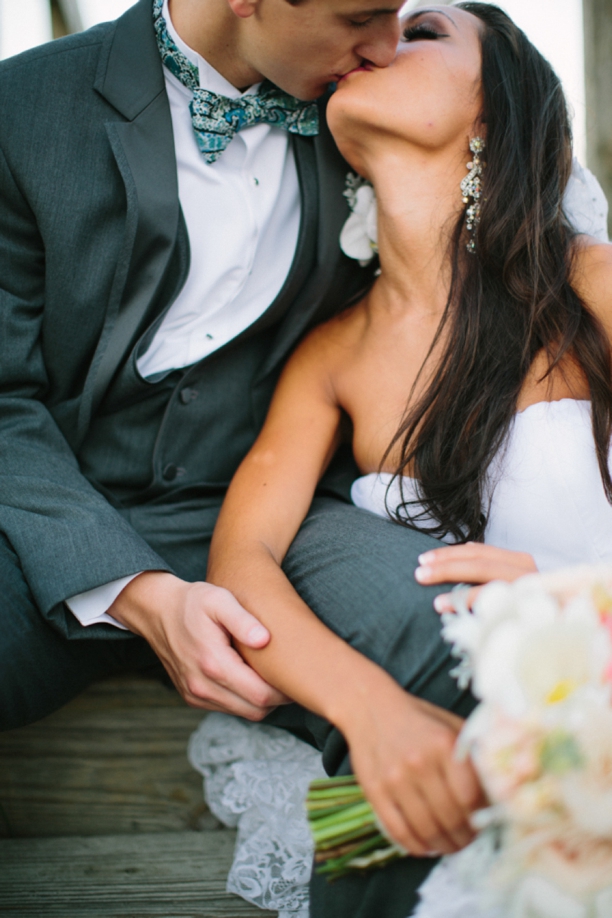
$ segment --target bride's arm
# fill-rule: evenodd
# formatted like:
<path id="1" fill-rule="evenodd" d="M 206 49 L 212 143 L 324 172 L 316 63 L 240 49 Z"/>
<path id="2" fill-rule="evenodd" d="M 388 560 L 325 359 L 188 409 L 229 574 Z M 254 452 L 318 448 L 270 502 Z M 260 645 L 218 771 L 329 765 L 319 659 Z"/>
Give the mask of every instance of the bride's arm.
<path id="1" fill-rule="evenodd" d="M 471 839 L 467 815 L 480 802 L 480 791 L 471 766 L 452 757 L 460 720 L 407 694 L 392 678 L 325 627 L 299 597 L 281 570 L 282 560 L 308 510 L 318 481 L 336 447 L 341 415 L 326 366 L 332 362 L 332 348 L 327 347 L 324 329 L 316 333 L 297 351 L 284 372 L 261 435 L 239 469 L 231 485 L 214 534 L 207 580 L 228 590 L 271 631 L 272 639 L 263 651 L 240 647 L 247 661 L 268 681 L 292 698 L 337 726 L 348 741 L 354 768 L 371 803 L 394 838 L 414 853 L 455 850 Z"/>

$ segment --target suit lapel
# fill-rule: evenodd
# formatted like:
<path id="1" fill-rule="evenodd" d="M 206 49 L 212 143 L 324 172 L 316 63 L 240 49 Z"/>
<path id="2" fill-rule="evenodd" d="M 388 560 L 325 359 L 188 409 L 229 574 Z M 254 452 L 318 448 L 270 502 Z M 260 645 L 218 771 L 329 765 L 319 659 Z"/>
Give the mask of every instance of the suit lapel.
<path id="1" fill-rule="evenodd" d="M 105 325 L 84 390 L 79 422 L 80 432 L 84 432 L 107 387 L 145 320 L 150 321 L 149 311 L 164 278 L 175 247 L 179 222 L 178 183 L 172 126 L 162 67 L 154 35 L 150 0 L 139 0 L 117 23 L 102 51 L 95 88 L 117 111 L 122 118 L 107 121 L 105 126 L 110 144 L 125 187 L 126 201 L 126 219 L 122 257 L 116 269 Z"/>
<path id="2" fill-rule="evenodd" d="M 343 195 L 348 167 L 338 151 L 326 123 L 324 109 L 322 105 L 320 134 L 315 138 L 316 172 L 303 175 L 301 179 L 308 183 L 303 189 L 303 195 L 316 195 L 318 199 L 318 219 L 315 269 L 290 308 L 282 322 L 270 353 L 258 375 L 258 379 L 264 379 L 287 354 L 314 319 L 323 320 L 328 315 L 324 301 L 342 256 L 339 244 L 340 231 L 349 214 L 348 205 Z"/>
<path id="3" fill-rule="evenodd" d="M 318 261 L 328 280 L 340 257 L 339 239 L 340 231 L 349 214 L 348 204 L 343 194 L 349 167 L 339 152 L 327 125 L 324 112 L 321 121 L 321 131 L 316 143 L 317 165 L 319 184 L 319 216 L 320 224 L 318 246 Z"/>

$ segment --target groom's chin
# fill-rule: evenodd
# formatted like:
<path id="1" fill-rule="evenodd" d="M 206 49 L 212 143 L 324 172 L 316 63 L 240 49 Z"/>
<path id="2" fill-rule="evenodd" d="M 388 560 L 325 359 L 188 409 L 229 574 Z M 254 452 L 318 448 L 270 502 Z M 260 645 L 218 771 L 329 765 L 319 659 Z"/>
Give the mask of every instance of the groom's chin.
<path id="1" fill-rule="evenodd" d="M 316 77 L 297 79 L 289 79 L 285 81 L 277 80 L 276 85 L 285 92 L 304 102 L 311 102 L 317 100 L 331 91 L 336 87 L 336 77 L 328 75 L 324 77 Z"/>

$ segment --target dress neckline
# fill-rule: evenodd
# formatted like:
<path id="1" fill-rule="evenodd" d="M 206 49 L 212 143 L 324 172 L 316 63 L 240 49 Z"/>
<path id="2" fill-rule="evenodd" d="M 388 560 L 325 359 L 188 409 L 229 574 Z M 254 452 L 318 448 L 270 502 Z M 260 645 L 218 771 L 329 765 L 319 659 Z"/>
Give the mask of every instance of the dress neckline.
<path id="1" fill-rule="evenodd" d="M 586 405 L 590 404 L 590 399 L 576 399 L 568 397 L 560 399 L 538 401 L 515 413 L 515 417 L 519 417 L 524 415 L 532 409 L 540 408 L 542 406 L 560 405 L 570 403 L 575 403 L 579 405 Z"/>
<path id="2" fill-rule="evenodd" d="M 536 414 L 536 409 L 542 411 L 542 406 L 563 405 L 565 408 L 569 403 L 573 405 L 583 406 L 590 405 L 590 399 L 575 399 L 567 397 L 567 398 L 551 400 L 544 400 L 534 403 L 515 413 L 515 419 L 523 418 L 530 414 Z M 379 477 L 388 481 L 394 477 L 394 473 L 386 471 L 372 471 L 374 472 L 364 473 L 360 477 L 364 478 L 372 476 Z M 403 476 L 406 480 L 414 482 L 419 480 L 411 476 Z"/>

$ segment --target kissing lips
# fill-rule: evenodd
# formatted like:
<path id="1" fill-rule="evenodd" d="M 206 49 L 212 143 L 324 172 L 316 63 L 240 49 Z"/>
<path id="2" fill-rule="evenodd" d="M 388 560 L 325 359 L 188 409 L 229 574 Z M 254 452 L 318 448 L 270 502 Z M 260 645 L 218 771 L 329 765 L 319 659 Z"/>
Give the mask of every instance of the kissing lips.
<path id="1" fill-rule="evenodd" d="M 338 77 L 337 82 L 339 83 L 346 78 L 351 75 L 361 71 L 365 71 L 369 72 L 372 68 L 368 65 L 364 63 L 357 67 Z"/>

